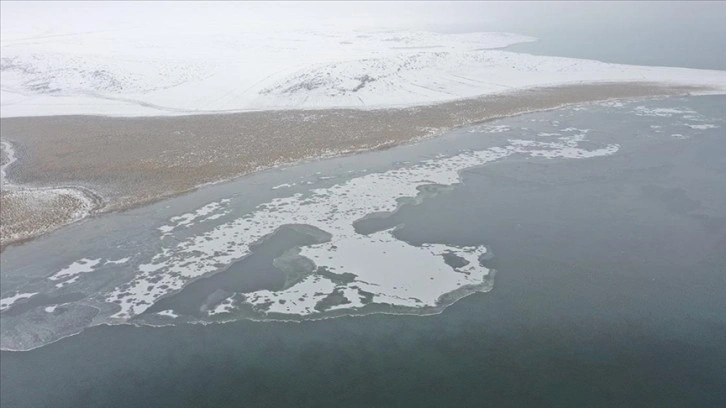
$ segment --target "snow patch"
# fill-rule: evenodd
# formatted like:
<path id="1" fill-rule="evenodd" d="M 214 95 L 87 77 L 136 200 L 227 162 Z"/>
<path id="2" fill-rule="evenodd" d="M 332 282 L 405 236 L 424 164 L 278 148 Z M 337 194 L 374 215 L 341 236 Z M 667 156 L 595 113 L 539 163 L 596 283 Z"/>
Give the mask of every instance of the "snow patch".
<path id="1" fill-rule="evenodd" d="M 4 297 L 5 298 L 0 299 L 0 311 L 3 311 L 7 309 L 11 306 L 17 301 L 23 299 L 31 298 L 33 296 L 37 294 L 37 292 L 27 292 L 23 293 L 21 292 L 17 292 L 13 295 Z"/>

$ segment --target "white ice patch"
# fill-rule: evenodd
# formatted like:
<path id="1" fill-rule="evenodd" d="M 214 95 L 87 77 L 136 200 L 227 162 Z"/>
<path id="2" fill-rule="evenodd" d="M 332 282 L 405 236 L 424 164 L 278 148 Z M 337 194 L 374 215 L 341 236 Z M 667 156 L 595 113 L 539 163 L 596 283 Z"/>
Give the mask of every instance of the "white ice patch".
<path id="1" fill-rule="evenodd" d="M 277 313 L 295 315 L 308 315 L 316 312 L 314 307 L 322 300 L 335 291 L 337 285 L 329 279 L 318 275 L 310 275 L 290 288 L 280 291 L 276 291 L 262 290 L 246 295 L 245 302 L 256 306 L 266 313 Z M 229 313 L 233 310 L 230 306 L 225 305 L 224 311 Z"/>
<path id="2" fill-rule="evenodd" d="M 103 264 L 105 265 L 114 264 L 118 265 L 120 264 L 124 264 L 130 260 L 132 258 L 128 257 L 124 257 L 126 258 L 121 258 L 117 260 L 108 260 Z"/>
<path id="3" fill-rule="evenodd" d="M 692 129 L 703 130 L 719 128 L 719 126 L 711 124 L 699 124 L 695 125 L 691 124 L 686 124 L 685 126 L 689 127 Z"/>
<path id="4" fill-rule="evenodd" d="M 31 298 L 33 296 L 37 294 L 37 292 L 28 292 L 24 293 L 18 292 L 16 294 L 0 299 L 0 311 L 3 311 L 7 309 L 11 306 L 17 301 L 23 299 Z"/>
<path id="5" fill-rule="evenodd" d="M 618 108 L 619 108 L 624 106 L 623 102 L 616 100 L 608 100 L 606 101 L 601 102 L 598 104 L 605 107 Z"/>
<path id="6" fill-rule="evenodd" d="M 351 282 L 337 284 L 325 277 L 317 275 L 309 276 L 299 283 L 287 289 L 279 291 L 260 290 L 246 296 L 245 302 L 261 312 L 300 315 L 304 316 L 321 312 L 315 306 L 334 292 L 338 292 L 347 300 L 324 310 L 356 309 L 364 306 L 364 293 L 373 293 L 372 303 L 386 304 L 416 308 L 437 306 L 442 295 L 466 287 L 482 284 L 489 273 L 488 269 L 480 265 L 479 257 L 487 252 L 483 246 L 473 247 L 459 247 L 437 244 L 411 245 L 394 237 L 390 229 L 368 235 L 356 235 L 331 243 L 326 243 L 302 248 L 301 254 L 333 274 L 351 274 L 357 277 Z M 453 268 L 444 262 L 445 254 L 454 254 L 468 262 L 463 267 Z M 400 267 L 406 271 L 396 271 Z M 225 310 L 229 311 L 229 306 L 225 306 Z"/>
<path id="7" fill-rule="evenodd" d="M 188 227 L 197 222 L 212 220 L 220 218 L 229 213 L 229 210 L 224 209 L 230 200 L 228 199 L 224 199 L 217 202 L 212 202 L 192 212 L 169 218 L 169 224 L 158 227 L 158 230 L 162 232 L 162 236 L 170 235 L 171 232 L 180 227 Z"/>
<path id="8" fill-rule="evenodd" d="M 273 188 L 270 189 L 275 190 L 285 188 L 289 188 L 294 186 L 297 184 L 295 183 L 284 183 L 282 184 L 271 187 Z"/>
<path id="9" fill-rule="evenodd" d="M 388 230 L 368 235 L 357 234 L 353 226 L 354 222 L 370 214 L 395 211 L 401 198 L 418 196 L 420 187 L 433 184 L 446 186 L 461 182 L 460 171 L 517 154 L 528 156 L 579 158 L 611 155 L 619 149 L 616 144 L 598 149 L 588 151 L 577 146 L 584 138 L 585 130 L 578 130 L 578 134 L 560 138 L 555 142 L 514 141 L 508 146 L 465 152 L 449 157 L 439 157 L 404 167 L 380 173 L 370 173 L 327 188 L 322 188 L 275 199 L 260 205 L 251 213 L 179 242 L 168 242 L 150 262 L 139 266 L 135 276 L 127 283 L 104 295 L 109 303 L 119 303 L 120 310 L 111 317 L 126 320 L 141 313 L 161 297 L 180 290 L 190 281 L 217 271 L 222 267 L 249 254 L 249 246 L 284 225 L 301 224 L 313 226 L 331 234 L 331 242 L 301 248 L 301 254 L 335 274 L 349 273 L 354 276 L 352 283 L 341 284 L 315 273 L 283 291 L 261 291 L 245 294 L 245 301 L 265 313 L 311 314 L 320 300 L 342 290 L 349 302 L 342 306 L 353 309 L 360 306 L 353 292 L 363 290 L 373 294 L 373 303 L 407 307 L 435 306 L 439 298 L 464 285 L 477 285 L 487 274 L 487 270 L 470 261 L 470 269 L 458 271 L 446 265 L 441 254 L 448 251 L 468 260 L 476 254 L 484 253 L 483 247 L 463 248 L 433 244 L 414 246 L 398 240 Z M 212 313 L 232 312 L 233 304 L 230 299 L 222 308 Z"/>
<path id="10" fill-rule="evenodd" d="M 572 133 L 572 132 L 581 134 L 585 134 L 591 131 L 589 130 L 591 129 L 581 129 L 573 127 L 569 127 L 561 129 L 562 132 L 568 132 Z"/>
<path id="11" fill-rule="evenodd" d="M 157 315 L 173 318 L 174 319 L 178 317 L 179 316 L 170 309 L 168 309 L 158 312 L 157 311 Z"/>
<path id="12" fill-rule="evenodd" d="M 93 272 L 96 268 L 101 262 L 101 258 L 97 259 L 92 259 L 84 258 L 74 262 L 65 268 L 62 269 L 51 276 L 48 279 L 52 281 L 58 281 L 67 279 L 79 274 Z"/>
<path id="13" fill-rule="evenodd" d="M 421 246 L 414 246 L 394 238 L 391 229 L 367 235 L 356 234 L 331 242 L 302 248 L 301 255 L 310 259 L 318 266 L 322 266 L 332 273 L 350 273 L 357 276 L 352 283 L 336 285 L 338 289 L 357 290 L 373 293 L 373 303 L 412 307 L 437 306 L 440 297 L 464 286 L 477 285 L 482 284 L 489 273 L 489 269 L 479 266 L 478 257 L 486 252 L 485 247 L 458 247 L 439 244 L 425 244 Z M 470 262 L 463 270 L 457 270 L 446 264 L 442 256 L 447 253 L 458 255 Z M 298 310 L 294 314 L 308 314 L 316 312 L 308 308 L 302 311 Z"/>
<path id="14" fill-rule="evenodd" d="M 128 257 L 115 260 L 108 260 L 102 261 L 102 258 L 94 259 L 83 258 L 72 263 L 49 277 L 48 280 L 56 282 L 55 287 L 58 289 L 77 282 L 82 274 L 94 272 L 106 265 L 122 265 L 128 262 L 132 258 Z"/>
<path id="15" fill-rule="evenodd" d="M 44 307 L 44 311 L 48 313 L 52 313 L 55 312 L 55 311 L 59 305 L 50 305 L 52 306 L 48 306 Z"/>
<path id="16" fill-rule="evenodd" d="M 221 302 L 214 308 L 208 311 L 208 315 L 211 316 L 231 313 L 234 309 L 233 304 L 235 295 L 232 295 Z"/>
<path id="17" fill-rule="evenodd" d="M 80 276 L 81 275 L 75 275 L 75 276 L 60 282 L 55 285 L 56 288 L 62 288 L 68 285 L 74 284 L 75 283 L 79 280 Z"/>
<path id="18" fill-rule="evenodd" d="M 467 130 L 467 132 L 472 133 L 501 133 L 510 131 L 512 129 L 506 125 L 478 125 L 480 126 L 475 126 Z"/>
<path id="19" fill-rule="evenodd" d="M 682 119 L 695 122 L 703 122 L 708 119 L 703 115 L 698 113 L 693 113 L 691 114 L 687 114 L 682 116 Z"/>
<path id="20" fill-rule="evenodd" d="M 649 108 L 645 106 L 638 106 L 634 108 L 635 115 L 639 116 L 656 117 L 671 117 L 675 115 L 696 114 L 696 112 L 690 109 L 684 108 Z"/>
<path id="21" fill-rule="evenodd" d="M 346 309 L 356 309 L 365 306 L 364 300 L 365 296 L 361 295 L 360 288 L 345 286 L 339 293 L 345 298 L 345 302 L 335 305 L 329 307 L 325 310 L 331 311 L 333 310 Z"/>

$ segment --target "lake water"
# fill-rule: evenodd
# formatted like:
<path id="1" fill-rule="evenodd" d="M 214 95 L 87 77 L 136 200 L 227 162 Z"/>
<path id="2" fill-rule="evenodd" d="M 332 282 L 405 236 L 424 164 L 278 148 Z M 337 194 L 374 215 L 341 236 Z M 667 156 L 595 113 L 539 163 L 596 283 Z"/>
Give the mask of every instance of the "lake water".
<path id="1" fill-rule="evenodd" d="M 531 2 L 510 3 L 506 5 L 506 18 L 496 18 L 487 9 L 496 5 L 472 2 L 462 6 L 470 8 L 469 16 L 472 22 L 452 24 L 442 23 L 429 28 L 444 32 L 505 31 L 535 36 L 540 41 L 510 46 L 507 50 L 543 55 L 592 59 L 623 64 L 689 67 L 693 68 L 726 70 L 726 54 L 723 50 L 726 39 L 726 26 L 720 23 L 726 13 L 726 6 L 719 2 L 558 2 L 541 3 Z"/>
<path id="2" fill-rule="evenodd" d="M 721 50 L 726 39 L 726 30 L 722 27 L 707 24 L 686 29 L 675 29 L 667 24 L 652 24 L 646 27 L 641 26 L 611 27 L 607 29 L 600 27 L 580 27 L 576 30 L 564 30 L 558 29 L 535 31 L 530 34 L 542 39 L 536 42 L 513 45 L 506 50 L 540 55 L 552 55 L 565 57 L 594 59 L 609 62 L 638 65 L 691 67 L 690 68 L 726 70 L 726 55 Z M 582 47 L 583 38 L 587 38 L 588 46 Z"/>
<path id="3" fill-rule="evenodd" d="M 2 313 L 2 345 L 38 346 L 87 327 L 83 332 L 26 352 L 1 352 L 2 407 L 69 406 L 453 406 L 614 406 L 718 406 L 726 404 L 726 347 L 726 188 L 725 97 L 709 96 L 588 105 L 530 114 L 457 130 L 440 138 L 405 147 L 279 169 L 211 187 L 144 208 L 85 221 L 3 253 L 3 297 L 16 291 L 47 293 L 16 302 Z M 315 232 L 286 229 L 252 249 L 252 255 L 207 279 L 200 279 L 131 320 L 138 325 L 104 325 L 115 310 L 99 308 L 92 294 L 109 290 L 129 279 L 129 272 L 178 244 L 253 212 L 258 204 L 312 189 L 328 189 L 358 177 L 412 167 L 423 161 L 438 163 L 457 156 L 513 144 L 512 140 L 532 140 L 547 149 L 564 137 L 586 152 L 617 145 L 615 153 L 589 158 L 540 158 L 521 152 L 462 170 L 459 182 L 404 204 L 394 213 L 373 218 L 358 226 L 367 234 L 395 227 L 394 238 L 414 248 L 435 242 L 457 248 L 483 245 L 489 253 L 480 262 L 495 272 L 492 291 L 472 294 L 446 306 L 440 314 L 412 317 L 412 309 L 368 310 L 409 314 L 375 314 L 291 323 L 250 321 L 241 309 L 225 324 L 184 324 L 216 320 L 202 312 L 230 293 L 281 289 L 289 277 L 272 262 L 288 249 L 325 240 Z M 46 277 L 79 259 L 93 256 L 109 260 L 131 258 L 125 263 L 106 266 L 60 288 Z M 158 228 L 176 216 L 225 199 L 219 218 L 200 219 L 164 238 Z M 386 267 L 415 277 L 406 259 L 392 259 Z M 174 319 L 157 313 L 167 309 L 180 316 Z M 357 314 L 354 307 L 337 314 Z"/>

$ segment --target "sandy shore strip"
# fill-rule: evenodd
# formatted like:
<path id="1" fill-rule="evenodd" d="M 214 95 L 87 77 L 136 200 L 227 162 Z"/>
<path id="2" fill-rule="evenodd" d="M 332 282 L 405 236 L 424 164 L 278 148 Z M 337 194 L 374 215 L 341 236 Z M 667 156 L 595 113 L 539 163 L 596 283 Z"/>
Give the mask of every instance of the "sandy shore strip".
<path id="1" fill-rule="evenodd" d="M 618 98 L 634 98 L 691 94 L 710 91 L 702 87 L 668 86 L 646 83 L 599 83 L 533 89 L 421 107 L 378 110 L 343 109 L 268 111 L 174 117 L 127 118 L 88 116 L 29 117 L 0 119 L 4 151 L 0 247 L 28 239 L 84 217 L 93 212 L 106 212 L 126 209 L 188 191 L 201 185 L 226 180 L 275 166 L 316 158 L 389 147 L 440 134 L 451 128 L 532 111 L 556 108 L 568 104 L 592 102 Z"/>
<path id="2" fill-rule="evenodd" d="M 6 176 L 7 169 L 18 161 L 12 144 L 6 141 L 0 141 L 0 249 L 7 243 L 21 242 L 86 217 L 101 206 L 102 199 L 88 189 L 76 187 L 33 187 L 15 184 L 9 181 Z"/>

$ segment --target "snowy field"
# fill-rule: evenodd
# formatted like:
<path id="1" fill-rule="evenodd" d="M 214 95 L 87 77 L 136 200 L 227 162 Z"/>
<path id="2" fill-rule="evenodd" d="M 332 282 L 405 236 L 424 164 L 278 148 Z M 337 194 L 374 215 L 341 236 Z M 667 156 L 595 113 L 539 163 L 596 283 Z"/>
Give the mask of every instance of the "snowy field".
<path id="1" fill-rule="evenodd" d="M 361 31 L 245 31 L 245 27 L 219 26 L 196 30 L 192 27 L 178 27 L 172 30 L 144 27 L 127 27 L 96 31 L 72 32 L 70 28 L 45 30 L 21 29 L 5 23 L 1 36 L 2 56 L 0 67 L 2 86 L 1 117 L 83 114 L 141 116 L 299 108 L 379 108 L 423 105 L 544 86 L 598 82 L 631 81 L 712 87 L 718 92 L 726 90 L 726 73 L 719 71 L 620 65 L 588 60 L 528 55 L 498 50 L 513 44 L 537 40 L 531 37 L 514 34 L 489 32 L 460 34 L 444 34 L 427 32 Z"/>

